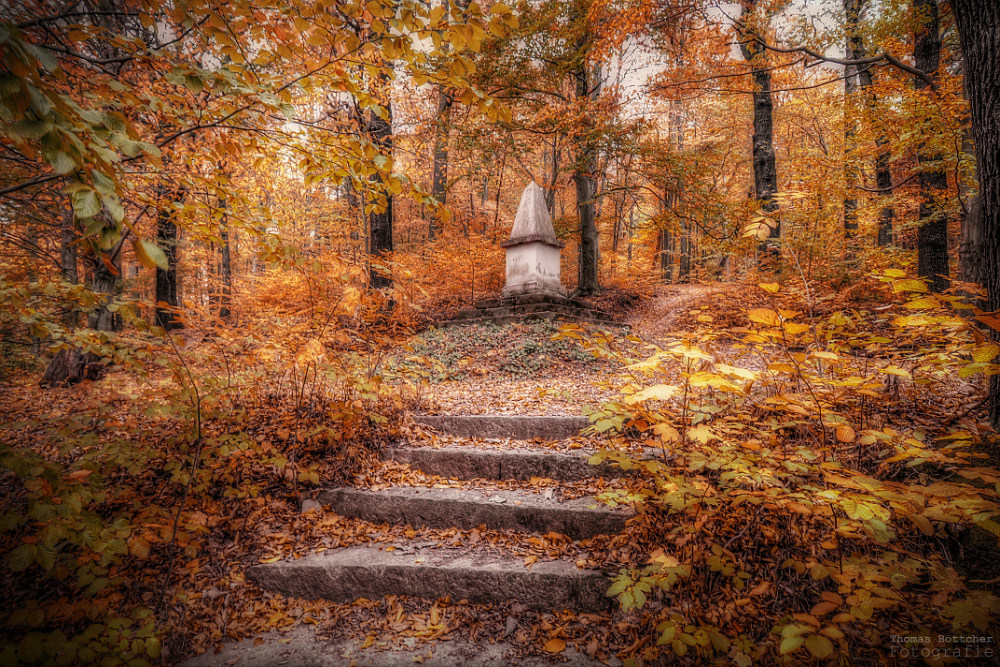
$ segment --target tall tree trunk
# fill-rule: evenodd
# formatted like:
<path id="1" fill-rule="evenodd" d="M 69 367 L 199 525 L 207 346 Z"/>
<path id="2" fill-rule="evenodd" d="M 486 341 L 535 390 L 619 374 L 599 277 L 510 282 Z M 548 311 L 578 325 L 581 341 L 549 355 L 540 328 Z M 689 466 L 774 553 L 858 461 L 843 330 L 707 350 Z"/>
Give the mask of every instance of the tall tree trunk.
<path id="1" fill-rule="evenodd" d="M 948 219 L 942 207 L 936 200 L 947 188 L 947 175 L 940 165 L 942 158 L 940 153 L 931 153 L 922 145 L 918 149 L 920 203 L 919 208 L 920 225 L 918 229 L 917 248 L 917 272 L 920 277 L 928 280 L 932 290 L 939 293 L 949 286 L 948 245 Z M 914 59 L 916 68 L 936 79 L 940 60 L 941 43 L 939 31 L 938 0 L 914 0 L 912 8 L 927 20 L 918 28 L 914 43 Z M 930 85 L 920 77 L 914 77 L 916 90 L 926 90 Z"/>
<path id="2" fill-rule="evenodd" d="M 633 258 L 633 239 L 635 222 L 634 220 L 635 206 L 633 205 L 630 210 L 629 216 L 628 229 L 627 257 L 630 268 Z"/>
<path id="3" fill-rule="evenodd" d="M 222 281 L 222 289 L 219 312 L 219 317 L 224 320 L 228 320 L 231 314 L 232 274 L 230 235 L 228 220 L 227 201 L 224 197 L 219 199 L 219 207 L 222 211 L 222 217 L 220 221 L 221 259 L 220 269 Z"/>
<path id="4" fill-rule="evenodd" d="M 980 285 L 984 284 L 985 265 L 982 250 L 982 207 L 978 196 L 971 193 L 967 182 L 959 176 L 957 182 L 960 198 L 964 209 L 961 221 L 961 233 L 958 253 L 959 257 L 958 270 L 959 279 Z M 964 127 L 961 154 L 962 159 L 971 161 L 973 165 L 974 181 L 978 183 L 979 179 L 971 118 L 966 117 L 963 123 Z M 963 94 L 968 101 L 967 86 L 964 86 Z"/>
<path id="5" fill-rule="evenodd" d="M 671 246 L 672 242 L 670 230 L 664 226 L 660 231 L 658 238 L 658 246 L 659 266 L 662 279 L 667 282 L 672 282 L 672 271 L 673 259 L 671 251 Z"/>
<path id="6" fill-rule="evenodd" d="M 575 292 L 577 296 L 588 296 L 600 290 L 598 277 L 599 245 L 594 203 L 595 191 L 594 184 L 597 168 L 597 148 L 593 139 L 592 121 L 580 129 L 581 137 L 578 142 L 578 153 L 573 176 L 575 184 L 577 206 L 580 223 L 580 240 L 578 258 L 578 284 Z M 578 60 L 574 73 L 576 99 L 589 101 L 597 99 L 600 89 L 601 73 L 599 65 L 588 66 L 592 36 L 588 22 L 588 0 L 575 0 L 573 12 L 573 17 L 579 32 L 576 43 L 576 56 Z"/>
<path id="7" fill-rule="evenodd" d="M 62 281 L 72 284 L 79 283 L 78 270 L 78 252 L 76 242 L 76 236 L 75 219 L 72 207 L 68 205 L 64 211 L 60 229 L 61 236 L 60 249 L 60 264 Z"/>
<path id="8" fill-rule="evenodd" d="M 98 304 L 88 317 L 88 327 L 98 331 L 111 332 L 116 330 L 116 322 L 115 313 L 108 309 L 113 301 L 120 274 L 120 265 L 118 261 L 118 247 L 114 252 L 102 253 L 94 260 L 93 280 L 91 289 L 98 297 Z"/>
<path id="9" fill-rule="evenodd" d="M 549 169 L 548 181 L 545 188 L 545 201 L 551 217 L 555 217 L 555 206 L 556 190 L 559 174 L 560 167 L 561 153 L 558 134 L 554 134 L 552 140 L 550 170 Z"/>
<path id="10" fill-rule="evenodd" d="M 370 272 L 370 285 L 374 288 L 386 288 L 392 286 L 392 277 L 387 267 L 378 266 L 393 249 L 393 196 L 383 181 L 381 191 L 386 204 L 381 210 L 373 209 L 369 215 L 369 252 L 373 263 Z M 373 112 L 370 113 L 368 124 L 369 135 L 381 154 L 391 158 L 393 154 L 392 119 L 392 106 L 388 80 L 382 82 L 385 98 L 386 119 Z"/>
<path id="11" fill-rule="evenodd" d="M 982 212 L 982 256 L 984 260 L 984 285 L 987 290 L 987 310 L 995 313 L 1000 310 L 1000 120 L 1000 59 L 996 58 L 1000 50 L 1000 4 L 981 0 L 952 0 L 951 4 L 960 36 L 965 63 L 965 79 L 975 137 Z M 994 429 L 1000 429 L 1000 374 L 990 377 L 989 400 L 989 417 Z M 1000 339 L 1000 319 L 993 319 L 992 324 L 994 339 Z"/>
<path id="12" fill-rule="evenodd" d="M 167 257 L 167 270 L 156 267 L 155 272 L 155 303 L 156 323 L 168 331 L 182 327 L 176 311 L 180 308 L 180 304 L 177 277 L 177 265 L 178 259 L 177 246 L 178 232 L 170 208 L 164 204 L 159 210 L 157 219 L 156 232 L 157 243 Z"/>
<path id="13" fill-rule="evenodd" d="M 452 99 L 445 90 L 441 89 L 439 93 L 436 121 L 436 127 L 433 160 L 432 194 L 442 206 L 447 203 L 447 188 L 449 149 L 448 145 L 450 124 L 450 114 Z M 443 222 L 438 214 L 434 213 L 431 217 L 428 229 L 428 238 L 432 239 L 443 230 Z"/>
<path id="14" fill-rule="evenodd" d="M 856 129 L 857 120 L 854 110 L 854 94 L 858 87 L 857 65 L 845 65 L 844 132 L 845 136 L 844 159 L 845 192 L 843 208 L 843 220 L 844 234 L 848 255 L 852 253 L 851 242 L 858 229 L 857 208 L 857 190 L 859 183 L 859 175 L 856 163 Z M 859 17 L 861 0 L 842 0 L 846 17 L 846 31 L 847 35 L 845 48 L 846 60 L 858 59 L 860 50 Z"/>
<path id="15" fill-rule="evenodd" d="M 893 225 L 894 213 L 892 203 L 893 186 L 889 162 L 890 154 L 887 137 L 880 130 L 875 137 L 876 148 L 875 169 L 877 196 L 882 203 L 878 220 L 877 241 L 878 247 L 887 247 L 893 245 Z M 869 123 L 874 123 L 877 115 L 877 99 L 873 90 L 873 79 L 872 66 L 867 64 L 858 67 L 858 84 L 864 95 L 867 105 Z M 868 55 L 862 37 L 858 33 L 854 47 L 855 58 L 862 59 Z"/>
<path id="16" fill-rule="evenodd" d="M 75 285 L 79 282 L 78 269 L 78 255 L 75 219 L 72 207 L 67 203 L 61 222 L 60 233 L 60 265 L 62 281 Z M 76 311 L 72 308 L 67 308 L 62 319 L 66 327 L 73 328 L 77 326 L 78 320 Z"/>
<path id="17" fill-rule="evenodd" d="M 752 155 L 754 182 L 754 198 L 759 201 L 764 212 L 768 214 L 776 212 L 778 207 L 774 197 L 777 190 L 776 160 L 773 141 L 773 105 L 771 93 L 771 74 L 766 48 L 761 42 L 761 27 L 757 27 L 758 19 L 753 15 L 757 0 L 741 0 L 740 26 L 740 47 L 744 58 L 750 66 L 754 83 L 753 102 L 754 109 Z M 773 252 L 776 248 L 776 243 L 770 240 L 780 238 L 780 221 L 776 219 L 768 237 L 762 244 L 762 250 Z"/>

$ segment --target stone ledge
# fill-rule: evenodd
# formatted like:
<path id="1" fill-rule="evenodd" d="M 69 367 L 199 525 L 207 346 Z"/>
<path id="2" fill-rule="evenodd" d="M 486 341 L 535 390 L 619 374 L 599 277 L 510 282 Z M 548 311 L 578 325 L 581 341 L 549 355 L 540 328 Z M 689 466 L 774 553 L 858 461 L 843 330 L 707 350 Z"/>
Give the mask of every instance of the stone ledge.
<path id="1" fill-rule="evenodd" d="M 247 579 L 262 588 L 286 595 L 314 600 L 327 599 L 338 603 L 354 601 L 359 598 L 378 599 L 388 595 L 407 595 L 433 600 L 443 597 L 483 604 L 500 604 L 515 600 L 533 609 L 554 610 L 602 611 L 611 608 L 612 599 L 604 596 L 610 581 L 598 570 L 580 570 L 573 564 L 562 561 L 540 561 L 526 569 L 522 559 L 441 549 L 422 550 L 420 554 L 380 550 L 374 547 L 351 547 L 311 555 L 300 559 L 252 566 L 246 572 Z"/>
<path id="2" fill-rule="evenodd" d="M 339 515 L 377 523 L 383 522 L 443 528 L 452 527 L 470 529 L 484 524 L 491 529 L 544 534 L 554 532 L 566 535 L 573 539 L 583 539 L 602 534 L 614 534 L 624 530 L 626 520 L 634 514 L 631 510 L 610 508 L 591 496 L 564 501 L 546 498 L 541 494 L 515 490 L 497 490 L 488 496 L 479 490 L 417 487 L 393 487 L 376 491 L 345 487 L 318 492 L 315 499 Z"/>
<path id="3" fill-rule="evenodd" d="M 419 424 L 459 437 L 476 438 L 507 438 L 518 440 L 542 439 L 547 440 L 560 440 L 578 435 L 590 423 L 586 417 L 577 416 L 527 415 L 413 415 L 414 420 Z"/>
<path id="4" fill-rule="evenodd" d="M 569 297 L 545 293 L 530 293 L 513 295 L 494 299 L 482 300 L 475 303 L 475 308 L 459 311 L 454 318 L 436 323 L 440 327 L 485 323 L 501 324 L 536 319 L 552 321 L 557 320 L 595 324 L 618 324 L 610 313 L 589 306 L 586 302 Z"/>
<path id="5" fill-rule="evenodd" d="M 500 479 L 528 480 L 534 477 L 548 478 L 559 481 L 575 481 L 603 476 L 609 478 L 630 474 L 618 467 L 607 465 L 590 465 L 587 461 L 589 454 L 582 455 L 568 454 L 546 450 L 490 450 L 472 446 L 462 447 L 410 447 L 403 446 L 387 449 L 386 458 L 408 465 L 425 473 L 453 479 Z"/>

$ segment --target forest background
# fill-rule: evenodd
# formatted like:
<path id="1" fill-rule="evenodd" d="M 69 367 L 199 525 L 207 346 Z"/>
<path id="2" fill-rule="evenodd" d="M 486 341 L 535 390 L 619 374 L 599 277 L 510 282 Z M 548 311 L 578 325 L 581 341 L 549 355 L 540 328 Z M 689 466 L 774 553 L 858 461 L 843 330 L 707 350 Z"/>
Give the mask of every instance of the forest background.
<path id="1" fill-rule="evenodd" d="M 612 652 L 639 662 L 661 655 L 881 659 L 877 640 L 904 606 L 927 627 L 988 631 L 998 610 L 994 578 L 961 568 L 953 550 L 978 550 L 1000 534 L 991 430 L 1000 418 L 997 346 L 1000 270 L 997 97 L 1000 9 L 976 2 L 743 0 L 737 3 L 607 0 L 507 3 L 307 0 L 282 2 L 40 1 L 4 6 L 0 28 L 0 361 L 6 387 L 2 535 L 8 570 L 10 602 L 0 662 L 161 660 L 164 640 L 174 658 L 222 638 L 184 617 L 185 588 L 207 581 L 201 558 L 216 548 L 207 536 L 319 484 L 348 478 L 371 463 L 377 444 L 398 436 L 415 396 L 443 373 L 440 360 L 415 355 L 396 363 L 412 334 L 503 288 L 503 242 L 526 182 L 540 183 L 564 249 L 562 273 L 569 290 L 615 312 L 652 298 L 662 284 L 720 281 L 731 287 L 728 310 L 699 309 L 673 347 L 663 344 L 645 362 L 598 335 L 563 331 L 593 352 L 641 364 L 619 387 L 629 398 L 592 413 L 596 429 L 609 438 L 651 437 L 685 451 L 687 472 L 652 470 L 631 500 L 682 521 L 670 536 L 651 531 L 611 591 L 634 618 Z M 684 525 L 735 532 L 748 516 L 798 537 L 766 578 L 730 546 L 682 536 Z M 705 352 L 724 339 L 770 355 L 764 372 L 736 368 Z M 756 621 L 746 603 L 725 612 L 711 602 L 718 588 L 782 600 Z M 811 602 L 769 580 L 837 581 Z M 772 448 L 751 463 L 719 444 L 752 433 L 750 449 Z M 699 603 L 680 612 L 663 601 L 680 579 Z M 655 378 L 678 370 L 684 398 L 678 398 Z M 668 538 L 691 550 L 684 560 L 662 557 Z M 795 551 L 815 541 L 836 558 Z M 752 488 L 768 497 L 738 500 Z M 252 558 L 262 547 L 240 543 Z"/>

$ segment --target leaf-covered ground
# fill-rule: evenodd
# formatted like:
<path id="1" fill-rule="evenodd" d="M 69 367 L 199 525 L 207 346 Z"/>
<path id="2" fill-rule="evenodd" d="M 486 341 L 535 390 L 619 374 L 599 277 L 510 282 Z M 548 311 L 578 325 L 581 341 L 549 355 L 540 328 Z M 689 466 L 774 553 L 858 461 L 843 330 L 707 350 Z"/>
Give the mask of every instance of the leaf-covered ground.
<path id="1" fill-rule="evenodd" d="M 7 384 L 2 438 L 39 456 L 36 469 L 13 468 L 2 479 L 6 527 L 2 546 L 18 570 L 36 572 L 52 558 L 53 575 L 8 579 L 7 656 L 28 654 L 58 631 L 75 643 L 77 661 L 113 654 L 126 642 L 132 655 L 172 663 L 244 638 L 305 627 L 370 652 L 394 649 L 428 661 L 441 641 L 501 642 L 505 661 L 532 655 L 563 662 L 572 651 L 602 661 L 762 662 L 848 656 L 851 662 L 873 664 L 892 658 L 888 633 L 910 631 L 992 632 L 995 612 L 997 473 L 982 451 L 981 377 L 974 373 L 985 343 L 937 310 L 917 310 L 875 281 L 862 290 L 812 299 L 767 284 L 666 286 L 624 317 L 628 327 L 608 330 L 533 324 L 426 331 L 388 349 L 381 371 L 348 373 L 344 351 L 332 371 L 337 339 L 300 346 L 297 374 L 254 384 L 237 398 L 218 373 L 202 383 L 200 432 L 195 434 L 184 383 L 159 370 L 145 386 L 118 372 L 99 382 L 48 392 L 43 404 L 30 380 Z M 513 604 L 493 606 L 399 598 L 340 605 L 283 598 L 257 589 L 242 577 L 250 565 L 358 543 L 403 550 L 435 546 L 517 555 L 527 564 L 557 557 L 618 573 L 610 590 L 622 607 L 606 614 L 537 613 Z M 590 494 L 642 505 L 646 511 L 623 534 L 573 542 L 566 537 L 376 524 L 298 508 L 309 489 L 343 482 L 374 489 L 397 484 L 491 489 L 514 488 L 567 497 Z M 606 449 L 605 459 L 640 468 L 637 477 L 561 484 L 540 477 L 522 482 L 458 481 L 427 475 L 379 458 L 380 447 L 402 440 L 431 446 L 522 447 L 527 443 L 454 439 L 434 434 L 407 421 L 405 410 L 446 413 L 591 414 L 595 434 L 556 443 L 532 443 L 564 451 Z M 77 567 L 77 579 L 60 580 L 59 567 Z M 916 330 L 892 328 L 919 314 Z M 638 459 L 651 449 L 663 455 L 649 464 Z M 52 540 L 53 522 L 71 543 Z M 83 502 L 92 514 L 65 511 Z"/>

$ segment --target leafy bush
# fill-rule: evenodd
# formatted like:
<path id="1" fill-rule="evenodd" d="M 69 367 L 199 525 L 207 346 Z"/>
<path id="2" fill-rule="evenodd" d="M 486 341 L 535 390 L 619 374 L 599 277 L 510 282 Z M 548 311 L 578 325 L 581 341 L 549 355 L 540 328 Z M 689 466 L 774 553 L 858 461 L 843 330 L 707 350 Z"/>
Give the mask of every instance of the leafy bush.
<path id="1" fill-rule="evenodd" d="M 638 459 L 612 447 L 592 457 L 592 463 L 612 462 L 640 473 L 633 488 L 604 495 L 607 503 L 634 503 L 644 511 L 632 529 L 645 559 L 620 570 L 608 591 L 656 640 L 643 656 L 740 665 L 834 659 L 853 664 L 877 664 L 907 656 L 901 651 L 928 648 L 950 657 L 958 646 L 938 637 L 995 635 L 1000 599 L 988 578 L 997 565 L 996 539 L 1000 534 L 1000 472 L 976 446 L 982 440 L 973 423 L 942 400 L 946 384 L 983 389 L 966 380 L 997 373 L 997 347 L 954 311 L 966 307 L 959 299 L 928 295 L 926 285 L 890 270 L 880 278 L 908 299 L 897 312 L 840 311 L 811 319 L 780 306 L 749 310 L 750 327 L 675 340 L 628 367 L 633 377 L 621 400 L 591 414 L 592 428 L 628 442 L 639 441 L 662 452 L 655 460 Z M 958 557 L 970 536 L 990 536 L 992 564 Z M 929 637 L 932 644 L 916 646 L 893 641 L 892 637 Z M 745 365 L 723 363 L 719 351 L 725 344 Z M 760 286 L 769 295 L 781 291 L 777 283 Z M 594 348 L 616 353 L 605 341 Z M 581 333 L 568 330 L 564 335 L 583 339 Z M 876 333 L 886 323 L 892 334 Z"/>

